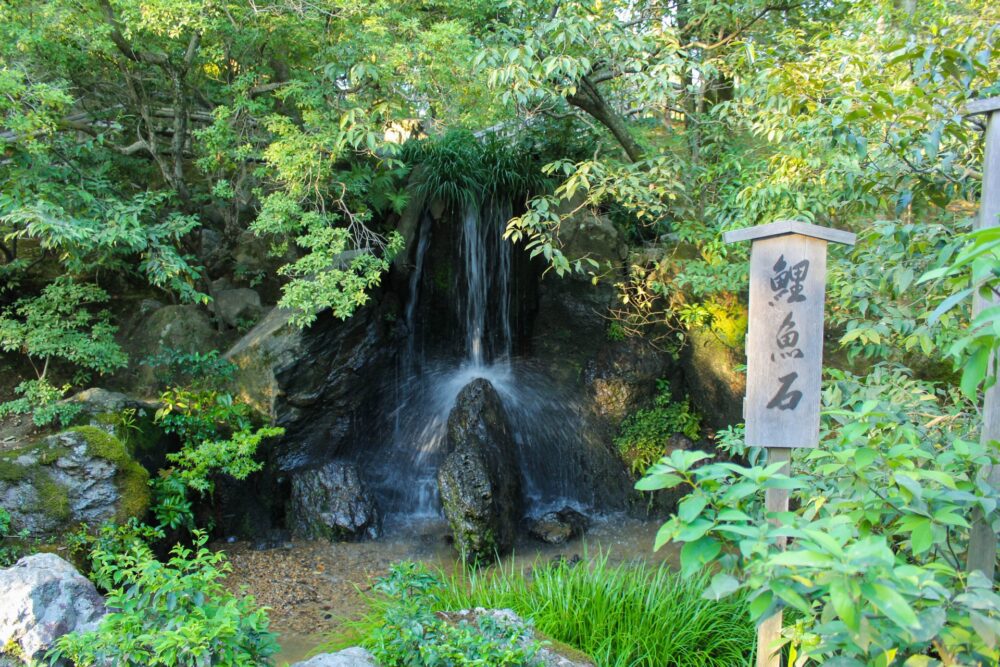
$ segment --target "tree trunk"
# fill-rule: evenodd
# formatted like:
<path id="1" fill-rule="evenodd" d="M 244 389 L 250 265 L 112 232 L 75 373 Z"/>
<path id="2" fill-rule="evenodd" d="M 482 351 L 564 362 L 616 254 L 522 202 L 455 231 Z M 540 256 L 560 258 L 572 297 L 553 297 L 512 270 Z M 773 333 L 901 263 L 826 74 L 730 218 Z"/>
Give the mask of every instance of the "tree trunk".
<path id="1" fill-rule="evenodd" d="M 566 98 L 568 102 L 587 113 L 607 128 L 622 147 L 631 162 L 636 162 L 644 158 L 644 152 L 629 130 L 625 119 L 609 105 L 597 88 L 587 77 L 582 77 L 577 93 Z"/>

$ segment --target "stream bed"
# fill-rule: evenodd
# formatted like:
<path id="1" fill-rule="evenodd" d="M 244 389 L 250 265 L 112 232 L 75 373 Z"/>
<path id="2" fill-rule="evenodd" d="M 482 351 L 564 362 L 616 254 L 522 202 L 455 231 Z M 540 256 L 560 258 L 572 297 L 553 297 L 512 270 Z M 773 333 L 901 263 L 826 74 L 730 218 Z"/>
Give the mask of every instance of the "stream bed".
<path id="1" fill-rule="evenodd" d="M 305 659 L 321 645 L 348 630 L 346 625 L 362 616 L 366 608 L 364 597 L 372 579 L 385 573 L 392 564 L 406 560 L 417 561 L 450 574 L 460 565 L 447 538 L 447 526 L 442 520 L 427 520 L 416 524 L 411 521 L 405 527 L 386 525 L 386 537 L 374 541 L 347 543 L 331 543 L 323 541 L 295 541 L 291 547 L 258 551 L 248 542 L 214 545 L 216 549 L 226 551 L 233 569 L 226 583 L 233 590 L 245 589 L 259 604 L 270 608 L 271 628 L 278 633 L 282 649 L 276 658 L 276 664 L 281 665 Z M 678 552 L 669 545 L 655 553 L 652 547 L 660 521 L 646 521 L 617 516 L 596 520 L 584 538 L 561 545 L 549 545 L 525 536 L 516 544 L 513 554 L 502 559 L 502 565 L 526 568 L 539 561 L 607 553 L 611 564 L 635 560 L 676 564 Z"/>

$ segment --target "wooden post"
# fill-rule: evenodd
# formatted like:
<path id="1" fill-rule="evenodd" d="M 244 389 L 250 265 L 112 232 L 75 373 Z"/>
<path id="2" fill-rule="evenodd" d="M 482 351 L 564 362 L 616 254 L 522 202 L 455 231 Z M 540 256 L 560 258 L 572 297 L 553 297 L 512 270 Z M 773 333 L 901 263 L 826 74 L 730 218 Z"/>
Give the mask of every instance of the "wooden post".
<path id="1" fill-rule="evenodd" d="M 980 206 L 975 228 L 979 229 L 1000 226 L 1000 133 L 1000 96 L 971 103 L 966 108 L 967 114 L 987 114 L 983 166 L 983 180 Z M 990 580 L 994 579 L 997 548 L 997 535 L 993 529 L 991 517 L 976 509 L 973 514 L 967 558 L 967 571 L 979 570 Z M 983 410 L 983 422 L 980 441 L 988 446 L 1000 439 L 1000 382 L 985 391 Z M 994 488 L 1000 486 L 1000 467 L 986 465 L 980 471 L 980 475 Z M 973 298 L 973 315 L 977 314 L 986 308 L 995 305 L 995 301 L 976 294 Z"/>
<path id="2" fill-rule="evenodd" d="M 818 444 L 823 341 L 826 259 L 826 243 L 835 242 L 853 245 L 855 237 L 850 233 L 797 221 L 778 221 L 770 224 L 724 233 L 726 243 L 751 240 L 749 316 L 747 343 L 747 394 L 744 406 L 747 446 L 767 447 L 769 463 L 783 463 L 782 474 L 790 472 L 790 448 L 795 447 L 814 447 Z M 780 610 L 758 625 L 756 667 L 781 667 L 781 655 L 776 646 L 781 637 L 782 615 Z M 768 489 L 765 496 L 766 511 L 773 516 L 788 511 L 788 490 Z M 786 538 L 778 537 L 777 548 L 785 548 Z"/>

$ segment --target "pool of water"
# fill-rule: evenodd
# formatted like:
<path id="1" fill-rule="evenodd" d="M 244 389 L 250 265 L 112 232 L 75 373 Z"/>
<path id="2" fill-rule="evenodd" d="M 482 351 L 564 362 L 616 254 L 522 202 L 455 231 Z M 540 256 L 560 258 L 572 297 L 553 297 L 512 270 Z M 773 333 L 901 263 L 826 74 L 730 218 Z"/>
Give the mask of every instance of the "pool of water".
<path id="1" fill-rule="evenodd" d="M 364 597 L 372 579 L 385 573 L 392 564 L 405 560 L 417 561 L 450 574 L 460 565 L 448 540 L 448 530 L 443 521 L 429 520 L 403 526 L 388 524 L 383 539 L 357 543 L 295 542 L 291 548 L 256 552 L 247 543 L 221 544 L 216 547 L 227 552 L 234 569 L 227 582 L 233 590 L 245 590 L 256 597 L 258 603 L 271 608 L 272 629 L 278 632 L 282 651 L 277 657 L 277 664 L 292 663 L 306 658 L 332 637 L 346 632 L 351 621 L 359 618 L 365 611 Z M 513 553 L 502 560 L 501 566 L 526 568 L 539 561 L 578 556 L 585 559 L 598 553 L 606 553 L 611 564 L 633 561 L 677 563 L 678 552 L 669 546 L 654 553 L 652 546 L 660 521 L 643 521 L 620 516 L 598 519 L 583 538 L 563 545 L 549 545 L 525 537 L 516 544 Z"/>

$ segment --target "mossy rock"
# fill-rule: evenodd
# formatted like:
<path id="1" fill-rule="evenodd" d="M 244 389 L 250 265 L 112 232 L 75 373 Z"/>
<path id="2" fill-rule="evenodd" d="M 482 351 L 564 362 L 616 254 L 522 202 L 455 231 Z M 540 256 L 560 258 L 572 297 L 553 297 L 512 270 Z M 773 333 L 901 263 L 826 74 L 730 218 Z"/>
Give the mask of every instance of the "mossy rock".
<path id="1" fill-rule="evenodd" d="M 78 525 L 93 527 L 110 520 L 121 522 L 133 517 L 140 518 L 146 514 L 151 500 L 148 472 L 133 459 L 128 449 L 117 437 L 95 426 L 76 427 L 0 454 L 0 505 L 11 514 L 15 530 L 27 530 L 32 538 L 57 541 L 69 530 Z"/>

